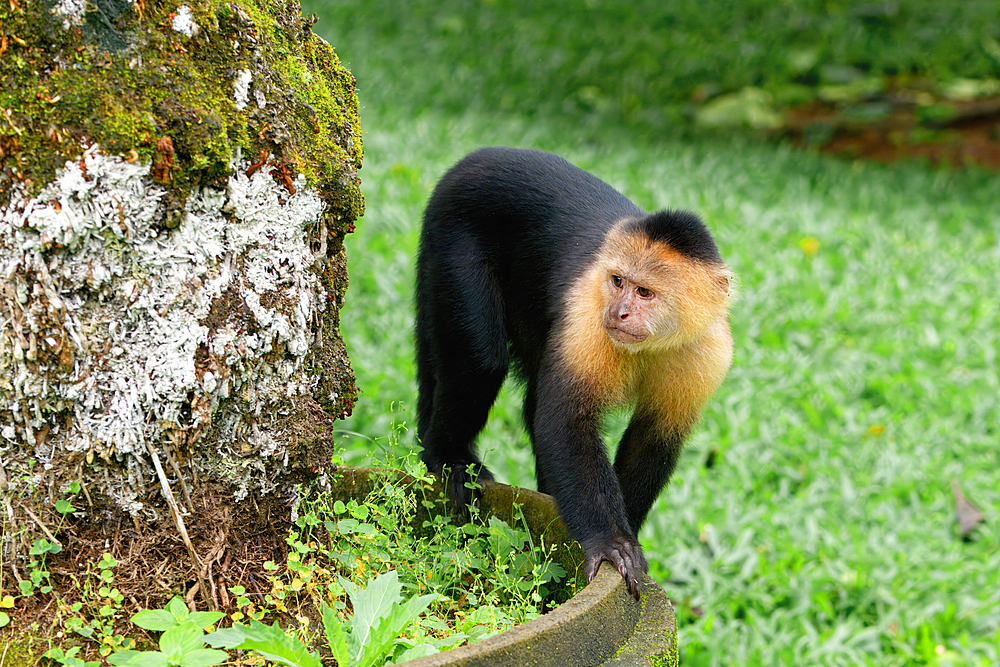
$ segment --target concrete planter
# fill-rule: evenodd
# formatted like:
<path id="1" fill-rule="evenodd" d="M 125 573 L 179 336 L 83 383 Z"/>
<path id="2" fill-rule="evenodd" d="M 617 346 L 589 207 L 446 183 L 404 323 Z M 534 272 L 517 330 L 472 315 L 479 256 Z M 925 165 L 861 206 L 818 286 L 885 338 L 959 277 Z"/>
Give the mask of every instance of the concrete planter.
<path id="1" fill-rule="evenodd" d="M 505 667 L 546 666 L 561 667 L 677 665 L 676 621 L 671 604 L 665 592 L 648 575 L 644 578 L 642 598 L 638 603 L 627 592 L 622 578 L 610 563 L 604 563 L 594 581 L 572 598 L 544 616 L 500 634 L 460 648 L 405 663 L 408 667 Z M 546 542 L 560 544 L 554 557 L 571 573 L 580 572 L 583 553 L 566 532 L 551 497 L 537 492 L 495 483 L 486 483 L 481 510 L 510 522 L 514 503 L 521 505 L 529 529 L 535 538 L 544 538 Z M 346 468 L 339 471 L 344 476 L 334 483 L 335 493 L 343 499 L 364 498 L 378 483 L 377 478 L 388 471 L 365 468 Z M 423 484 L 402 472 L 391 472 L 399 481 L 412 483 L 416 493 Z M 422 488 L 429 498 L 436 497 L 437 485 Z"/>

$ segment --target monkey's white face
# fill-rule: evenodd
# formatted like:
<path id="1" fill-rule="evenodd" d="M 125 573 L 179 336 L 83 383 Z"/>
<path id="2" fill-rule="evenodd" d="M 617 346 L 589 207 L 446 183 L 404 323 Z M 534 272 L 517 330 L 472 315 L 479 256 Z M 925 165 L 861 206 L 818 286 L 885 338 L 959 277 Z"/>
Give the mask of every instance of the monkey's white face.
<path id="1" fill-rule="evenodd" d="M 697 357 L 693 376 L 671 390 L 692 398 L 699 407 L 714 390 L 730 364 L 732 343 L 728 328 L 727 311 L 730 272 L 724 264 L 693 260 L 665 244 L 651 241 L 642 234 L 627 234 L 612 229 L 590 267 L 567 292 L 565 318 L 558 333 L 558 350 L 570 375 L 588 386 L 605 406 L 627 406 L 635 397 L 636 383 L 648 373 L 685 372 L 687 360 Z M 656 396 L 665 383 L 659 379 L 650 381 Z M 700 374 L 699 368 L 712 366 L 718 373 Z M 676 414 L 691 415 L 691 411 L 683 409 Z"/>
<path id="2" fill-rule="evenodd" d="M 676 348 L 698 338 L 721 317 L 725 318 L 729 287 L 729 270 L 724 266 L 693 261 L 667 246 L 650 242 L 644 238 L 626 237 L 618 240 L 600 260 L 605 272 L 601 289 L 603 300 L 602 324 L 607 334 L 616 346 L 632 352 Z"/>
<path id="3" fill-rule="evenodd" d="M 613 341 L 628 347 L 642 348 L 641 344 L 651 337 L 658 338 L 671 335 L 669 330 L 676 330 L 676 320 L 669 315 L 670 308 L 661 295 L 645 284 L 638 282 L 622 272 L 611 272 L 604 290 L 605 306 L 603 317 L 603 325 Z"/>

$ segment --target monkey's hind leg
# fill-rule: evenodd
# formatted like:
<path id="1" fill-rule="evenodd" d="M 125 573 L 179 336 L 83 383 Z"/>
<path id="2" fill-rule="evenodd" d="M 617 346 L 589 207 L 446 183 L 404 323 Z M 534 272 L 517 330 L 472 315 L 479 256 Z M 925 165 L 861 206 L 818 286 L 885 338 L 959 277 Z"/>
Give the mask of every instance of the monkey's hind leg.
<path id="1" fill-rule="evenodd" d="M 474 493 L 469 484 L 481 480 L 493 480 L 493 475 L 483 464 L 475 450 L 474 440 L 485 425 L 490 408 L 504 379 L 505 372 L 495 372 L 490 374 L 468 373 L 447 373 L 436 381 L 426 428 L 421 434 L 422 458 L 431 473 L 444 482 L 449 496 L 462 514 L 474 500 Z"/>
<path id="2" fill-rule="evenodd" d="M 459 512 L 464 512 L 475 497 L 469 486 L 477 480 L 492 480 L 493 476 L 475 452 L 474 440 L 486 423 L 490 409 L 508 372 L 509 363 L 499 298 L 483 273 L 466 268 L 464 289 L 448 295 L 418 291 L 417 359 L 419 392 L 418 407 L 418 436 L 423 448 L 422 459 L 434 476 L 444 481 L 449 495 Z M 471 276 L 483 277 L 473 285 L 468 284 Z"/>

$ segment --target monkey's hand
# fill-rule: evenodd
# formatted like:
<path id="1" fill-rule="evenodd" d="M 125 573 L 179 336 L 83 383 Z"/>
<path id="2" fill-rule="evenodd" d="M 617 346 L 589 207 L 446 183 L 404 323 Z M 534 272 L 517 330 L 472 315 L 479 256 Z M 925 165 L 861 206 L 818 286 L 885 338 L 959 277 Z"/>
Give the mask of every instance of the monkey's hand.
<path id="1" fill-rule="evenodd" d="M 585 572 L 589 584 L 594 579 L 601 562 L 605 560 L 613 564 L 624 578 L 627 590 L 639 601 L 640 595 L 640 585 L 642 574 L 648 571 L 648 565 L 642 553 L 640 545 L 635 540 L 620 535 L 609 538 L 594 538 L 583 543 L 585 555 Z"/>

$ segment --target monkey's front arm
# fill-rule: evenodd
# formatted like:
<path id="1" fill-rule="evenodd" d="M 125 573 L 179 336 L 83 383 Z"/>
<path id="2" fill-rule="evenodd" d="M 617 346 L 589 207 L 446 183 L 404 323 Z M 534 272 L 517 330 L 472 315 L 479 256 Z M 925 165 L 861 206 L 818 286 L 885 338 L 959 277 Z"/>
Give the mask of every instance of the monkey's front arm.
<path id="1" fill-rule="evenodd" d="M 529 425 L 535 450 L 539 489 L 554 496 L 561 515 L 571 535 L 581 543 L 585 553 L 585 572 L 589 582 L 593 579 L 602 560 L 610 561 L 620 572 L 630 593 L 638 599 L 642 575 L 648 567 L 635 533 L 629 523 L 624 497 L 617 475 L 606 454 L 605 445 L 598 430 L 599 416 L 596 409 L 588 409 L 573 399 L 579 395 L 552 374 L 539 379 L 536 407 L 527 411 L 534 416 Z M 536 395 L 529 391 L 529 401 Z"/>

